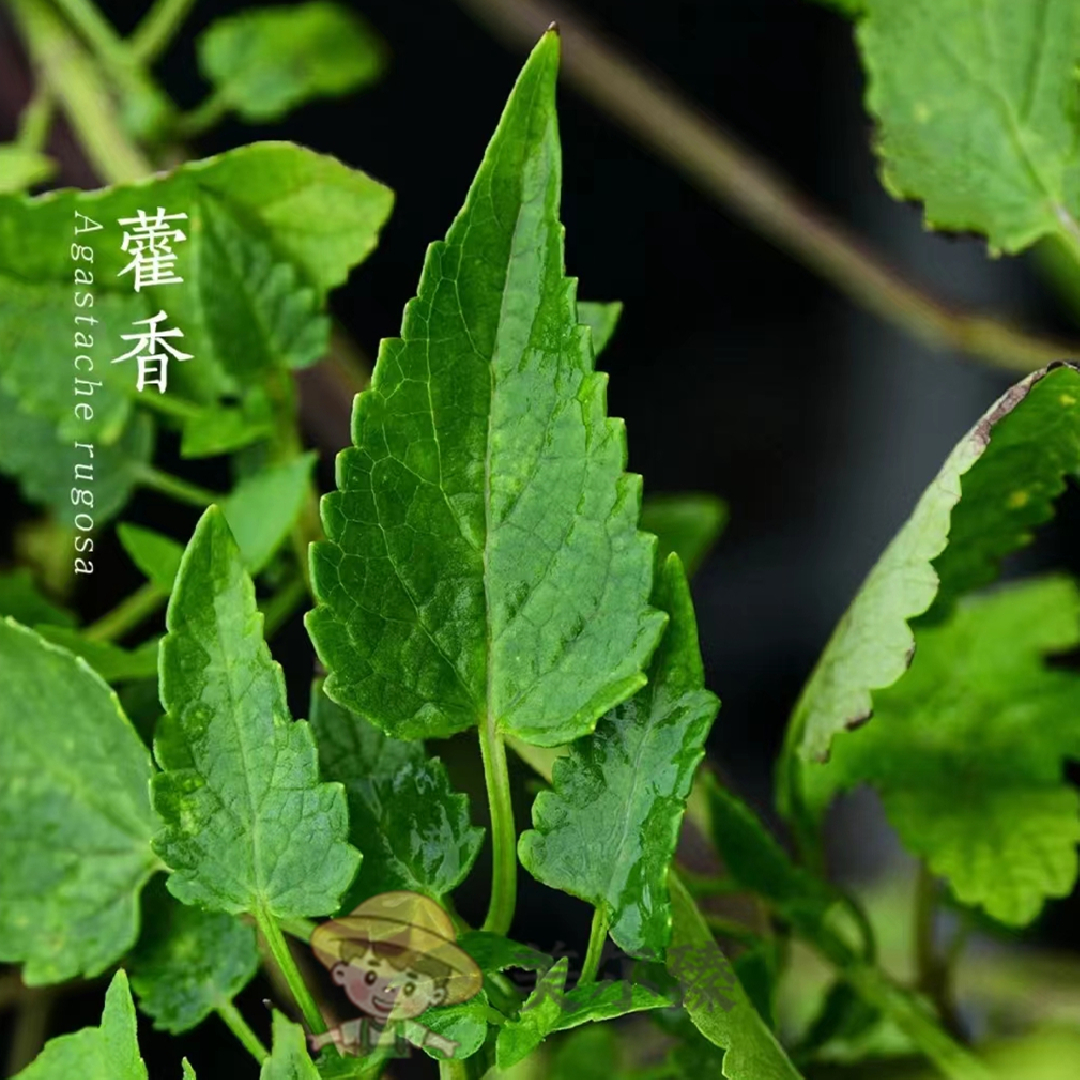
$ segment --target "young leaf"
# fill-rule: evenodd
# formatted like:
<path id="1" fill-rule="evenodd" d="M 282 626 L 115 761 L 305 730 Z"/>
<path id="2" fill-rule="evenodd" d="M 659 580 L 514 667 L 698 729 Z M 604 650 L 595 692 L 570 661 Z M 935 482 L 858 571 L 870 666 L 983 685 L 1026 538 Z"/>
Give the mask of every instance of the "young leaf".
<path id="1" fill-rule="evenodd" d="M 17 1076 L 17 1080 L 70 1080 L 74 1077 L 84 1080 L 147 1080 L 148 1074 L 138 1048 L 136 1014 L 125 972 L 120 968 L 113 977 L 107 990 L 101 1024 L 49 1040 L 37 1058 Z M 195 1075 L 185 1063 L 185 1077 Z"/>
<path id="2" fill-rule="evenodd" d="M 262 1065 L 259 1080 L 320 1080 L 320 1074 L 309 1054 L 303 1028 L 287 1019 L 284 1015 L 274 1010 L 272 1024 L 272 1052 Z"/>
<path id="3" fill-rule="evenodd" d="M 929 227 L 986 234 L 992 249 L 1017 252 L 1047 234 L 1060 234 L 1075 245 L 1080 201 L 1074 179 L 1078 161 L 1075 134 L 1080 112 L 1075 92 L 1075 72 L 1080 53 L 1080 9 L 1069 0 L 1017 4 L 1012 0 L 862 0 L 857 35 L 868 76 L 867 106 L 878 122 L 877 148 L 883 162 L 883 182 L 896 197 L 923 201 Z"/>
<path id="4" fill-rule="evenodd" d="M 118 437 L 136 395 L 133 362 L 109 363 L 131 347 L 118 336 L 132 331 L 132 322 L 154 315 L 163 305 L 152 289 L 134 290 L 130 273 L 121 275 L 131 256 L 121 248 L 124 229 L 118 221 L 160 208 L 188 217 L 168 223 L 181 226 L 187 240 L 175 243 L 176 271 L 185 285 L 168 291 L 168 322 L 184 332 L 179 343 L 195 360 L 169 365 L 169 386 L 205 402 L 238 389 L 237 379 L 249 379 L 253 369 L 310 362 L 321 349 L 328 328 L 321 311 L 325 297 L 372 248 L 393 203 L 390 190 L 334 159 L 285 143 L 259 143 L 184 166 L 141 183 L 94 192 L 60 191 L 38 199 L 0 195 L 0 216 L 7 226 L 0 236 L 0 389 L 16 397 L 26 411 L 53 424 L 63 438 L 112 442 Z M 91 370 L 83 364 L 78 374 L 102 383 L 86 399 L 95 409 L 91 422 L 72 416 L 72 366 L 54 363 L 57 355 L 72 355 L 72 266 L 92 276 L 92 282 L 76 288 L 94 297 L 84 311 L 98 323 L 79 325 L 94 341 L 85 351 L 95 364 Z M 88 250 L 73 263 L 70 240 Z M 74 215 L 86 214 L 100 230 Z M 74 227 L 90 229 L 74 237 Z"/>
<path id="5" fill-rule="evenodd" d="M 92 640 L 72 628 L 44 626 L 34 627 L 44 639 L 66 649 L 73 654 L 83 658 L 103 680 L 111 684 L 136 679 L 156 677 L 158 668 L 158 639 L 147 641 L 134 650 L 125 649 L 111 643 Z"/>
<path id="6" fill-rule="evenodd" d="M 275 465 L 242 480 L 223 501 L 221 509 L 242 554 L 244 564 L 250 574 L 255 575 L 263 569 L 292 527 L 300 513 L 308 493 L 311 473 L 317 454 L 310 452 Z"/>
<path id="7" fill-rule="evenodd" d="M 231 915 L 209 912 L 175 902 L 164 888 L 147 890 L 146 928 L 128 962 L 132 986 L 138 997 L 141 1011 L 153 1018 L 155 1027 L 177 1035 L 198 1025 L 216 1008 L 229 1004 L 256 974 L 259 963 L 255 929 Z"/>
<path id="8" fill-rule="evenodd" d="M 15 144 L 0 145 L 0 194 L 20 192 L 50 179 L 56 170 L 56 163 L 41 152 Z"/>
<path id="9" fill-rule="evenodd" d="M 197 41 L 199 68 L 215 88 L 215 98 L 251 123 L 276 120 L 296 106 L 316 97 L 346 95 L 372 82 L 383 72 L 384 50 L 373 30 L 356 14 L 341 4 L 317 0 L 288 7 L 254 8 L 213 22 Z"/>
<path id="10" fill-rule="evenodd" d="M 21 624 L 32 627 L 40 624 L 61 627 L 74 627 L 76 620 L 72 613 L 54 604 L 37 589 L 30 569 L 21 567 L 10 571 L 0 573 L 0 616 L 9 616 Z"/>
<path id="11" fill-rule="evenodd" d="M 755 814 L 731 792 L 721 786 L 711 772 L 705 772 L 710 835 L 726 871 L 738 885 L 762 897 L 785 919 L 800 926 L 820 924 L 837 898 L 823 881 L 796 865 Z"/>
<path id="12" fill-rule="evenodd" d="M 443 1037 L 458 1043 L 453 1055 L 453 1060 L 461 1060 L 474 1056 L 483 1046 L 488 1034 L 488 1022 L 491 1009 L 486 992 L 482 988 L 476 995 L 462 1003 L 431 1008 L 422 1013 L 415 1023 L 411 1021 L 405 1021 L 405 1036 L 421 1047 L 428 1056 L 440 1060 L 448 1060 L 441 1050 L 424 1043 L 425 1028 Z"/>
<path id="13" fill-rule="evenodd" d="M 315 683 L 311 694 L 310 722 L 317 741 L 322 777 L 343 783 L 348 796 L 350 837 L 364 852 L 364 863 L 342 906 L 344 911 L 379 893 L 402 889 L 424 893 L 437 901 L 458 886 L 468 874 L 482 843 L 484 830 L 470 825 L 467 796 L 453 793 L 444 767 L 438 758 L 427 758 L 422 743 L 409 743 L 384 735 L 379 729 L 330 701 Z"/>
<path id="14" fill-rule="evenodd" d="M 579 323 L 589 326 L 592 332 L 593 355 L 599 357 L 616 331 L 624 307 L 621 302 L 600 303 L 579 301 L 577 309 Z"/>
<path id="15" fill-rule="evenodd" d="M 707 925 L 681 882 L 675 877 L 671 883 L 672 921 L 672 946 L 668 956 L 668 969 L 685 988 L 684 1005 L 694 1025 L 709 1041 L 725 1050 L 721 1074 L 729 1080 L 799 1080 L 799 1074 L 749 999 Z"/>
<path id="16" fill-rule="evenodd" d="M 167 593 L 171 592 L 183 555 L 183 546 L 171 538 L 146 528 L 128 523 L 120 523 L 117 527 L 117 535 L 123 548 L 141 572 L 155 585 Z"/>
<path id="17" fill-rule="evenodd" d="M 933 607 L 932 617 L 942 618 L 959 594 L 992 581 L 1002 557 L 1029 541 L 1032 527 L 1051 517 L 1053 501 L 1065 487 L 1065 477 L 1080 468 L 1080 373 L 1070 365 L 1050 365 L 1014 386 L 987 412 L 955 448 L 909 518 L 878 560 L 835 630 L 800 696 L 789 727 L 781 796 L 787 813 L 797 813 L 799 774 L 795 759 L 824 761 L 836 733 L 856 727 L 872 714 L 872 691 L 889 686 L 901 676 L 912 660 L 914 637 L 907 621 Z"/>
<path id="18" fill-rule="evenodd" d="M 58 437 L 55 423 L 24 411 L 16 399 L 0 388 L 0 471 L 16 479 L 28 501 L 48 507 L 66 516 L 72 513 L 71 493 L 74 463 L 92 464 L 87 458 L 77 457 L 71 442 Z M 110 445 L 95 444 L 93 462 L 93 506 L 84 508 L 99 527 L 117 514 L 128 501 L 152 455 L 154 434 L 151 417 L 141 413 L 132 417 L 117 443 Z"/>
<path id="19" fill-rule="evenodd" d="M 445 241 L 430 246 L 417 296 L 407 305 L 401 338 L 383 341 L 370 387 L 356 402 L 352 447 L 337 458 L 338 491 L 322 499 L 326 540 L 312 549 L 312 573 L 318 604 L 306 624 L 328 674 L 327 694 L 399 738 L 448 735 L 477 725 L 543 745 L 559 745 L 590 731 L 600 716 L 644 684 L 643 669 L 662 631 L 664 616 L 648 608 L 654 541 L 637 531 L 641 478 L 625 474 L 625 428 L 605 415 L 605 376 L 594 371 L 589 332 L 578 323 L 574 283 L 563 275 L 563 229 L 558 220 L 561 163 L 553 101 L 559 49 L 557 33 L 547 33 L 524 67 L 468 196 Z"/>
<path id="20" fill-rule="evenodd" d="M 553 765 L 553 790 L 537 795 L 532 810 L 534 829 L 523 833 L 518 844 L 521 864 L 541 882 L 583 898 L 598 908 L 610 922 L 610 936 L 626 953 L 660 959 L 671 934 L 667 879 L 695 769 L 704 755 L 704 742 L 719 707 L 715 695 L 703 688 L 703 671 L 691 598 L 681 562 L 672 554 L 662 568 L 651 601 L 670 616 L 669 626 L 651 662 L 646 686 L 602 720 L 592 735 L 579 741 Z"/>
<path id="21" fill-rule="evenodd" d="M 164 771 L 153 778 L 152 799 L 165 824 L 153 844 L 173 870 L 168 887 L 179 900 L 215 911 L 285 917 L 300 917 L 334 913 L 356 870 L 360 855 L 347 843 L 347 812 L 343 787 L 319 781 L 316 751 L 309 726 L 289 716 L 283 674 L 264 641 L 252 583 L 222 512 L 213 506 L 204 513 L 187 548 L 167 612 L 167 634 L 161 644 L 161 700 L 168 713 L 157 726 L 155 756 Z"/>
<path id="22" fill-rule="evenodd" d="M 0 663 L 6 678 L 0 700 L 0 938 L 0 960 L 25 963 L 23 977 L 28 984 L 58 982 L 81 974 L 97 975 L 133 945 L 138 931 L 138 895 L 157 864 L 150 843 L 156 824 L 147 793 L 152 770 L 148 752 L 122 712 L 114 694 L 85 663 L 7 618 L 0 621 Z"/>
<path id="23" fill-rule="evenodd" d="M 908 849 L 925 858 L 932 871 L 945 877 L 958 901 L 983 907 L 995 920 L 1019 926 L 1034 920 L 1046 898 L 1068 895 L 1077 877 L 1077 844 L 1080 840 L 1080 797 L 1061 777 L 1064 757 L 1080 758 L 1080 735 L 1076 723 L 1076 704 L 1080 697 L 1080 678 L 1072 672 L 1045 668 L 1044 655 L 1080 645 L 1080 597 L 1071 581 L 1051 578 L 1016 586 L 960 605 L 948 624 L 920 629 L 916 657 L 910 671 L 896 686 L 876 696 L 876 722 L 837 743 L 831 762 L 808 773 L 807 782 L 811 808 L 819 812 L 837 791 L 868 782 L 880 792 L 888 817 Z"/>
<path id="24" fill-rule="evenodd" d="M 662 563 L 673 550 L 679 555 L 688 576 L 692 577 L 718 538 L 727 520 L 728 514 L 726 505 L 713 495 L 705 493 L 680 493 L 646 496 L 642 507 L 641 528 L 659 537 L 658 558 Z"/>
<path id="25" fill-rule="evenodd" d="M 554 962 L 552 957 L 529 946 L 521 944 L 501 935 L 483 931 L 469 931 L 458 937 L 458 945 L 473 958 L 485 974 L 503 971 L 512 968 L 545 972 Z"/>
<path id="26" fill-rule="evenodd" d="M 246 388 L 239 406 L 209 406 L 198 409 L 184 418 L 180 455 L 185 458 L 198 458 L 222 455 L 271 437 L 275 428 L 275 422 L 269 398 L 257 383 Z"/>
<path id="27" fill-rule="evenodd" d="M 539 978 L 536 987 L 522 1007 L 518 1018 L 501 1025 L 496 1044 L 496 1060 L 499 1069 L 507 1069 L 523 1059 L 551 1033 L 640 1011 L 671 1006 L 671 999 L 641 984 L 607 980 L 577 987 L 569 992 L 564 990 L 568 971 L 568 959 L 564 957 Z"/>

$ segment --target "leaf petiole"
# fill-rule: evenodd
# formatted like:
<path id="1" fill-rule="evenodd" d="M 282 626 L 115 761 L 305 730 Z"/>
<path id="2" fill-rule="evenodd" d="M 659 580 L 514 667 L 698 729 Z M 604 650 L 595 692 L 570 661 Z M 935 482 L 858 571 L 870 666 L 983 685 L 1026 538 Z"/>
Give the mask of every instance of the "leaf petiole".
<path id="1" fill-rule="evenodd" d="M 114 642 L 158 610 L 168 598 L 168 594 L 161 588 L 152 582 L 146 582 L 123 600 L 115 607 L 85 629 L 82 634 L 89 640 L 103 642 Z"/>
<path id="2" fill-rule="evenodd" d="M 282 974 L 297 1005 L 301 1010 L 310 1032 L 317 1035 L 326 1031 L 326 1025 L 319 1009 L 296 964 L 289 947 L 275 918 L 267 913 L 258 911 L 255 916 L 258 927 L 274 960 Z"/>
<path id="3" fill-rule="evenodd" d="M 167 495 L 179 501 L 203 508 L 221 500 L 223 496 L 193 484 L 185 480 L 147 465 L 138 470 L 138 480 L 142 485 Z"/>
<path id="4" fill-rule="evenodd" d="M 504 742 L 490 718 L 479 726 L 481 748 L 490 813 L 493 850 L 492 882 L 489 908 L 482 929 L 489 932 L 506 935 L 510 927 L 516 904 L 517 869 L 516 836 Z"/>
<path id="5" fill-rule="evenodd" d="M 264 1045 L 248 1024 L 232 1002 L 225 1002 L 217 1006 L 215 1010 L 225 1024 L 260 1065 L 269 1055 Z"/>
<path id="6" fill-rule="evenodd" d="M 182 24 L 195 0 L 155 0 L 150 9 L 139 23 L 128 42 L 131 53 L 141 64 L 149 64 L 163 52 Z"/>
<path id="7" fill-rule="evenodd" d="M 589 939 L 586 953 L 577 985 L 585 985 L 595 981 L 599 966 L 603 946 L 607 938 L 610 924 L 610 916 L 605 907 L 601 905 L 594 908 Z"/>

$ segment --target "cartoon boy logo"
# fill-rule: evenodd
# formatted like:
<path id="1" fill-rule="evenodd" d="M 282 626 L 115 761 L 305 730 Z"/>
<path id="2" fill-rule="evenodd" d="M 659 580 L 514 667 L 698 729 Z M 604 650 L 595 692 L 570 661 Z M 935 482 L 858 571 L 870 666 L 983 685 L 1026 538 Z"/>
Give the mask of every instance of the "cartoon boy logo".
<path id="1" fill-rule="evenodd" d="M 346 1022 L 322 1035 L 308 1037 L 313 1051 L 333 1042 L 343 1053 L 364 1054 L 377 1047 L 393 1044 L 397 1056 L 406 1056 L 409 1043 L 436 1048 L 451 1058 L 459 1046 L 415 1021 L 428 1007 L 460 1003 L 474 996 L 482 987 L 483 975 L 473 959 L 456 944 L 456 933 L 448 914 L 431 899 L 415 892 L 397 891 L 377 895 L 359 905 L 349 916 L 327 921 L 316 928 L 311 937 L 311 948 L 364 1016 Z"/>

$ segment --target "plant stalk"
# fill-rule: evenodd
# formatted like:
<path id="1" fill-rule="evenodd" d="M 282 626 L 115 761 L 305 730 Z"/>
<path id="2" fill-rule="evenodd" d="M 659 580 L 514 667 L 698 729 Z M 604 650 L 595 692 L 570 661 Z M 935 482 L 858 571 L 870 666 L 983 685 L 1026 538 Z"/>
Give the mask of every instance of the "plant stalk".
<path id="1" fill-rule="evenodd" d="M 589 939 L 586 953 L 577 985 L 586 985 L 595 981 L 598 971 L 603 947 L 608 935 L 610 924 L 610 918 L 608 912 L 601 906 L 594 908 Z"/>
<path id="2" fill-rule="evenodd" d="M 873 253 L 843 225 L 794 190 L 766 163 L 663 79 L 586 25 L 571 8 L 544 0 L 459 0 L 460 4 L 514 48 L 530 48 L 555 19 L 563 42 L 563 71 L 567 81 L 611 119 L 721 205 L 781 250 L 843 292 L 849 299 L 931 347 L 965 353 L 1013 372 L 1029 372 L 1057 359 L 1078 354 L 1075 345 L 1028 333 L 990 318 L 949 307 L 905 279 Z M 1067 237 L 1080 251 L 1080 236 Z"/>
<path id="3" fill-rule="evenodd" d="M 123 599 L 117 606 L 90 625 L 82 633 L 89 640 L 101 642 L 114 642 L 158 610 L 168 600 L 168 594 L 153 582 L 147 582 Z"/>
<path id="4" fill-rule="evenodd" d="M 258 927 L 302 1014 L 311 1034 L 321 1034 L 327 1030 L 326 1025 L 312 994 L 303 979 L 275 917 L 264 912 L 260 912 L 255 915 Z"/>
<path id="5" fill-rule="evenodd" d="M 269 1053 L 262 1042 L 248 1024 L 232 1002 L 225 1002 L 214 1009 L 230 1030 L 260 1065 L 268 1058 Z"/>
<path id="6" fill-rule="evenodd" d="M 85 151 L 87 157 L 95 172 L 109 183 L 123 183 L 138 180 L 152 172 L 152 165 L 133 144 L 122 127 L 113 101 L 95 64 L 63 21 L 44 0 L 9 0 L 9 5 L 38 75 L 62 108 Z"/>
<path id="7" fill-rule="evenodd" d="M 131 53 L 137 61 L 145 65 L 150 63 L 162 53 L 179 29 L 196 0 L 155 0 L 151 8 L 139 23 L 128 42 Z"/>
<path id="8" fill-rule="evenodd" d="M 516 837 L 505 747 L 502 737 L 495 729 L 490 717 L 480 727 L 480 741 L 490 813 L 493 850 L 492 883 L 489 907 L 482 929 L 486 931 L 504 935 L 509 931 L 516 905 L 517 870 Z"/>
<path id="9" fill-rule="evenodd" d="M 222 495 L 197 486 L 183 479 L 157 469 L 152 466 L 146 465 L 139 469 L 138 480 L 142 485 L 169 496 L 179 501 L 204 509 L 214 503 L 222 501 Z"/>

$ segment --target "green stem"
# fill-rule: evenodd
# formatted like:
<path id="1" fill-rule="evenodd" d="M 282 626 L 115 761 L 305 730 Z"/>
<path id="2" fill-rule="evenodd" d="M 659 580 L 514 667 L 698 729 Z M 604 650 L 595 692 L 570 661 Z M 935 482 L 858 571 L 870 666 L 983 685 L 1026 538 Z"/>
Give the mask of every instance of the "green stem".
<path id="1" fill-rule="evenodd" d="M 937 1022 L 930 1011 L 923 1008 L 919 1001 L 908 992 L 892 983 L 879 969 L 862 964 L 856 964 L 841 970 L 841 975 L 866 1002 L 877 1007 L 886 1017 L 890 1018 L 937 1067 L 948 1080 L 995 1080 L 991 1070 L 948 1034 Z"/>
<path id="2" fill-rule="evenodd" d="M 39 88 L 20 116 L 17 140 L 18 145 L 27 150 L 42 151 L 47 140 L 54 112 L 54 102 L 51 92 L 45 88 Z"/>
<path id="3" fill-rule="evenodd" d="M 153 113 L 162 111 L 166 107 L 160 92 L 148 76 L 127 43 L 103 15 L 92 0 L 54 0 L 55 5 L 87 43 L 98 61 L 98 66 L 112 81 L 125 100 L 125 104 L 133 107 L 132 116 L 137 118 L 141 126 L 153 121 Z"/>
<path id="4" fill-rule="evenodd" d="M 211 93 L 192 110 L 179 116 L 176 121 L 176 133 L 183 138 L 194 138 L 204 133 L 222 121 L 230 110 L 230 104 L 222 94 Z"/>
<path id="5" fill-rule="evenodd" d="M 168 598 L 168 594 L 156 584 L 147 582 L 125 598 L 117 606 L 90 625 L 83 632 L 83 636 L 90 640 L 102 642 L 114 642 L 158 610 Z"/>
<path id="6" fill-rule="evenodd" d="M 37 72 L 61 106 L 84 149 L 95 172 L 109 183 L 123 183 L 140 179 L 152 172 L 152 166 L 133 145 L 121 125 L 112 99 L 97 69 L 66 25 L 43 0 L 9 0 L 9 4 Z"/>
<path id="7" fill-rule="evenodd" d="M 295 1001 L 302 1013 L 311 1033 L 317 1035 L 326 1031 L 326 1025 L 311 992 L 305 983 L 293 958 L 288 945 L 276 920 L 267 913 L 261 912 L 256 914 L 256 922 L 276 963 L 284 978 Z"/>
<path id="8" fill-rule="evenodd" d="M 465 1062 L 457 1059 L 439 1059 L 439 1074 L 440 1080 L 466 1080 L 468 1074 Z"/>
<path id="9" fill-rule="evenodd" d="M 149 64 L 158 57 L 172 39 L 182 24 L 194 3 L 194 0 L 156 0 L 151 8 L 140 22 L 128 42 L 131 53 L 141 64 Z"/>
<path id="10" fill-rule="evenodd" d="M 250 1027 L 232 1002 L 226 1002 L 216 1007 L 216 1011 L 220 1017 L 245 1048 L 260 1064 L 268 1058 L 269 1054 L 262 1042 Z"/>
<path id="11" fill-rule="evenodd" d="M 607 937 L 610 924 L 610 916 L 603 907 L 595 907 L 593 914 L 589 939 L 586 953 L 577 985 L 586 985 L 595 981 L 599 966 L 602 950 Z"/>
<path id="12" fill-rule="evenodd" d="M 489 907 L 482 930 L 505 935 L 508 931 L 513 918 L 516 902 L 517 870 L 516 837 L 505 747 L 502 737 L 495 729 L 490 716 L 480 727 L 480 741 L 491 820 L 493 852 L 492 883 Z"/>
<path id="13" fill-rule="evenodd" d="M 179 501 L 204 509 L 215 502 L 220 502 L 224 496 L 200 487 L 173 475 L 159 470 L 152 466 L 146 465 L 139 469 L 137 479 L 142 485 L 167 495 Z"/>

